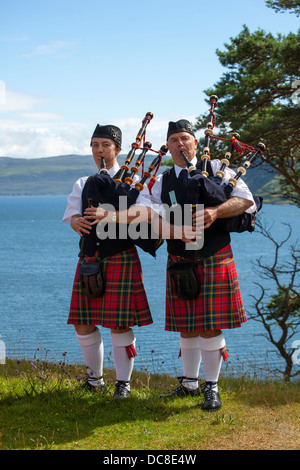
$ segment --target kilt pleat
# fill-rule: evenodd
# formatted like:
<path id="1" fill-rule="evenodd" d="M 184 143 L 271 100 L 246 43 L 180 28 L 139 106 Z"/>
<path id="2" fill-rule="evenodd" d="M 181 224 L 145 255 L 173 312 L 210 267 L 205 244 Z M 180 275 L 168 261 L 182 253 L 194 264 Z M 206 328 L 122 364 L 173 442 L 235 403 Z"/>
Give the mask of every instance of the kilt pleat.
<path id="1" fill-rule="evenodd" d="M 107 328 L 128 327 L 136 325 L 141 326 L 149 324 L 153 322 L 144 286 L 141 266 L 139 257 L 136 248 L 134 247 L 130 249 L 117 254 L 103 260 L 103 268 L 106 284 L 105 292 L 103 296 L 93 299 L 89 299 L 81 292 L 78 272 L 79 262 L 77 266 L 73 286 L 68 323 L 71 324 L 87 325 L 85 324 L 100 325 Z M 86 259 L 90 262 L 95 262 L 95 257 L 90 257 Z"/>
<path id="2" fill-rule="evenodd" d="M 201 331 L 213 329 L 227 329 L 240 327 L 242 322 L 247 321 L 242 299 L 234 260 L 230 244 L 209 257 L 197 260 L 196 267 L 201 287 L 199 296 L 195 299 L 186 301 L 177 297 L 173 291 L 169 274 L 167 272 L 166 291 L 166 320 L 165 329 L 169 331 L 190 332 Z M 186 259 L 177 256 L 169 255 L 168 260 L 168 266 L 177 261 Z"/>

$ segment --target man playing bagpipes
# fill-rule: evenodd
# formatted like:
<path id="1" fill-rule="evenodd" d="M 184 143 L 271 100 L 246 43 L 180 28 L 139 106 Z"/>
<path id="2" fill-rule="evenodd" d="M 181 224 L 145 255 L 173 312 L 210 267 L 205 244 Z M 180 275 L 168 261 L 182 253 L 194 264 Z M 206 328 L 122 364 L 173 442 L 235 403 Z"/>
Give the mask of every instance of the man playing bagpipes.
<path id="1" fill-rule="evenodd" d="M 108 176 L 108 181 L 112 182 L 120 167 L 117 161 L 117 157 L 121 149 L 122 134 L 118 127 L 111 125 L 97 126 L 91 138 L 91 146 L 94 159 L 98 170 L 98 174 L 89 178 L 84 177 L 77 180 L 69 197 L 63 221 L 70 224 L 72 228 L 80 235 L 81 248 L 80 257 L 76 270 L 72 293 L 68 323 L 75 326 L 76 336 L 82 351 L 87 371 L 87 379 L 84 386 L 90 390 L 106 390 L 103 375 L 103 359 L 104 355 L 102 338 L 98 325 L 110 329 L 116 373 L 115 398 L 126 398 L 130 393 L 130 380 L 136 354 L 135 343 L 135 337 L 132 327 L 136 325 L 141 326 L 151 324 L 152 319 L 144 287 L 140 262 L 136 248 L 130 239 L 113 239 L 99 240 L 95 233 L 95 227 L 91 221 L 83 217 L 86 201 L 91 198 L 91 204 L 95 204 L 102 195 L 96 186 L 92 189 L 90 184 L 102 171 L 101 167 L 104 162 Z"/>

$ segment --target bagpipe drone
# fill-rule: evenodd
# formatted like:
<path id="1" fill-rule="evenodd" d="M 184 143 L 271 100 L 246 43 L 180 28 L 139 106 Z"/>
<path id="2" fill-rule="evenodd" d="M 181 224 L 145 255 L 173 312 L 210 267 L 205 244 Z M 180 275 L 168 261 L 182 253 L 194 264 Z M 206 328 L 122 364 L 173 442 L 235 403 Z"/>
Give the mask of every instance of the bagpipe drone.
<path id="1" fill-rule="evenodd" d="M 204 132 L 205 136 L 204 142 L 203 153 L 200 159 L 202 163 L 202 170 L 198 169 L 191 163 L 183 152 L 181 152 L 183 158 L 186 164 L 190 177 L 187 183 L 187 201 L 192 207 L 193 212 L 197 204 L 202 204 L 206 207 L 214 207 L 227 201 L 231 196 L 232 192 L 237 185 L 240 177 L 246 174 L 246 171 L 257 156 L 262 155 L 265 148 L 264 144 L 259 142 L 256 148 L 251 147 L 239 141 L 239 134 L 233 133 L 224 158 L 221 161 L 221 166 L 214 176 L 210 176 L 206 169 L 210 160 L 210 140 L 213 138 L 219 138 L 213 135 L 213 129 L 216 123 L 214 110 L 217 106 L 218 97 L 214 94 L 210 98 L 211 106 L 207 126 Z M 263 201 L 261 197 L 254 196 L 254 200 L 258 209 L 252 214 L 245 212 L 238 216 L 231 217 L 226 219 L 216 219 L 215 224 L 229 232 L 241 232 L 254 230 L 254 222 L 258 211 L 261 209 Z M 229 166 L 229 160 L 235 150 L 241 154 L 246 150 L 250 153 L 243 165 L 238 168 L 235 176 L 230 178 L 227 184 L 224 182 L 225 168 Z"/>
<path id="2" fill-rule="evenodd" d="M 160 166 L 163 156 L 167 153 L 168 149 L 166 145 L 162 145 L 159 151 L 153 150 L 150 142 L 145 141 L 146 129 L 153 117 L 152 113 L 148 112 L 142 121 L 142 125 L 138 132 L 124 163 L 116 174 L 112 178 L 107 172 L 104 159 L 101 159 L 101 166 L 99 172 L 93 175 L 88 178 L 82 192 L 82 211 L 91 206 L 96 207 L 100 205 L 104 208 L 112 206 L 116 211 L 120 209 L 127 209 L 135 203 L 147 180 L 151 178 L 148 187 L 154 184 L 156 174 Z M 148 237 L 139 238 L 132 240 L 133 243 L 153 256 L 155 256 L 156 251 L 162 243 L 162 239 L 152 233 L 151 225 L 146 222 L 147 226 Z M 147 171 L 144 171 L 144 162 L 146 155 L 149 151 L 155 152 L 157 154 L 151 163 Z M 140 181 L 134 183 L 134 179 L 142 165 L 142 173 Z M 130 168 L 132 161 L 135 156 L 137 150 L 142 150 L 134 165 Z M 94 225 L 90 235 L 96 240 L 95 227 Z M 81 243 L 81 250 L 80 255 L 84 254 L 84 247 Z"/>

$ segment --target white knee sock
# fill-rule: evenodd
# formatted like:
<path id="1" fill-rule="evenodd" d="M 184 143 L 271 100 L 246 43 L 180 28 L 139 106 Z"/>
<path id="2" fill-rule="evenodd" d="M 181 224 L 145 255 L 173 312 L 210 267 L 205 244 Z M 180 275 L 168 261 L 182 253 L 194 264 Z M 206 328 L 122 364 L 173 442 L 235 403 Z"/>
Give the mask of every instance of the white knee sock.
<path id="1" fill-rule="evenodd" d="M 76 331 L 76 336 L 80 346 L 84 359 L 87 371 L 89 377 L 88 381 L 94 385 L 104 384 L 103 377 L 103 344 L 101 334 L 97 327 L 91 334 L 85 335 L 79 335 Z M 99 379 L 98 381 L 95 379 Z"/>
<path id="2" fill-rule="evenodd" d="M 198 379 L 199 371 L 201 360 L 201 353 L 199 340 L 199 336 L 187 338 L 185 337 L 180 337 L 180 343 L 181 355 L 183 366 L 183 374 L 185 378 L 182 382 L 187 388 L 192 389 L 196 389 L 198 386 Z M 196 380 L 190 380 L 194 378 Z"/>
<path id="3" fill-rule="evenodd" d="M 214 337 L 208 338 L 200 337 L 200 344 L 205 380 L 207 382 L 218 382 L 220 372 L 222 364 L 223 358 L 220 350 L 225 346 L 225 339 L 222 332 L 219 335 Z"/>
<path id="4" fill-rule="evenodd" d="M 113 349 L 113 357 L 116 369 L 116 380 L 122 381 L 129 382 L 131 377 L 132 372 L 134 365 L 134 353 L 132 354 L 128 353 L 128 349 L 129 350 L 135 351 L 135 337 L 132 329 L 131 329 L 123 333 L 118 334 L 111 332 L 111 338 Z"/>

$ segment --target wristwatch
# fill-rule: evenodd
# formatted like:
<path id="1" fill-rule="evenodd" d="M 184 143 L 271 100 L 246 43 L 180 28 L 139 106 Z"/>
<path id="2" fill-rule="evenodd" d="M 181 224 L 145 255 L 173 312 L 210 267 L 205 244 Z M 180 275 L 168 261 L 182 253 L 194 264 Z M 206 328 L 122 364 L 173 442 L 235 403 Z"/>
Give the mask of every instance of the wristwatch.
<path id="1" fill-rule="evenodd" d="M 115 211 L 114 210 L 112 217 L 112 222 L 117 222 L 117 215 Z"/>

